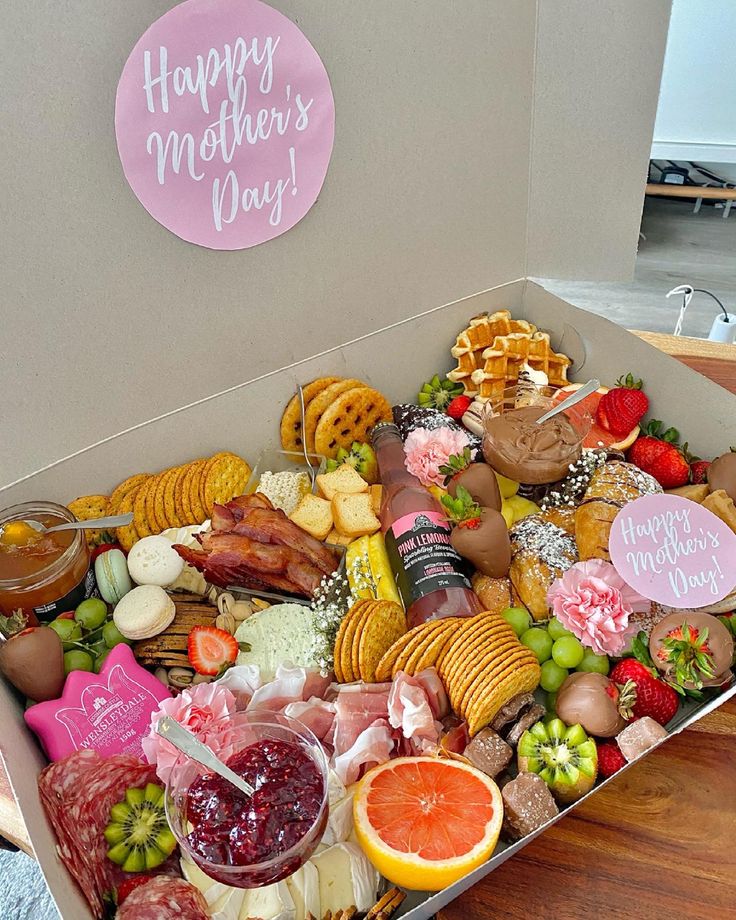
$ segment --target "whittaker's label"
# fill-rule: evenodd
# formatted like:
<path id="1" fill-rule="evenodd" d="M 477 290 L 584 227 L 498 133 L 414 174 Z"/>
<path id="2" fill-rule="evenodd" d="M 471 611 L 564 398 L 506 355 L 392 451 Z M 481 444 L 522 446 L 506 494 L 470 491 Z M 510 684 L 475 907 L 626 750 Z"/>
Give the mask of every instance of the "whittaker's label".
<path id="1" fill-rule="evenodd" d="M 464 562 L 450 542 L 450 528 L 444 515 L 436 512 L 417 512 L 401 516 L 385 534 L 386 546 L 404 603 L 407 608 L 421 598 L 436 591 L 457 588 L 471 589 L 470 582 L 460 570 Z"/>

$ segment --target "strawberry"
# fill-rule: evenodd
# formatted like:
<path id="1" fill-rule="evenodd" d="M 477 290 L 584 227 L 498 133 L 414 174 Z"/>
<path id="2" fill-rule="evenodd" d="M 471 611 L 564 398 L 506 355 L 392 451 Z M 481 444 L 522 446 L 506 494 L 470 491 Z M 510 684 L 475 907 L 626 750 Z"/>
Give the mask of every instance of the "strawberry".
<path id="1" fill-rule="evenodd" d="M 604 777 L 610 777 L 624 766 L 626 761 L 615 741 L 598 745 L 598 765 L 599 773 Z"/>
<path id="2" fill-rule="evenodd" d="M 625 687 L 630 692 L 631 688 L 629 684 L 633 684 L 634 695 L 631 713 L 635 719 L 648 716 L 664 726 L 674 717 L 679 705 L 678 695 L 672 687 L 657 678 L 655 669 L 635 658 L 626 658 L 619 662 L 610 673 L 610 679 L 620 687 L 623 695 Z"/>
<path id="3" fill-rule="evenodd" d="M 696 460 L 690 464 L 690 482 L 694 484 L 703 484 L 707 482 L 708 469 L 710 466 L 710 461 L 700 460 Z"/>
<path id="4" fill-rule="evenodd" d="M 472 403 L 473 400 L 469 397 L 464 395 L 454 397 L 447 407 L 446 414 L 455 420 L 459 421 Z"/>
<path id="5" fill-rule="evenodd" d="M 122 905 L 126 898 L 137 888 L 145 884 L 155 876 L 148 874 L 136 874 L 124 879 L 117 888 L 117 906 Z"/>
<path id="6" fill-rule="evenodd" d="M 615 388 L 611 389 L 601 397 L 596 410 L 596 421 L 600 426 L 616 435 L 622 436 L 627 434 L 635 428 L 649 409 L 649 401 L 646 395 L 641 390 L 642 380 L 635 380 L 630 373 L 624 378 L 620 378 Z"/>
<path id="7" fill-rule="evenodd" d="M 213 626 L 194 626 L 188 635 L 187 652 L 189 660 L 196 672 L 203 675 L 216 676 L 221 674 L 236 661 L 239 649 L 239 645 L 235 637 L 226 631 Z"/>
<path id="8" fill-rule="evenodd" d="M 688 483 L 690 476 L 690 465 L 686 455 L 687 443 L 682 449 L 678 446 L 679 434 L 676 429 L 670 428 L 662 432 L 662 422 L 654 420 L 648 425 L 644 434 L 636 440 L 627 453 L 627 460 L 655 478 L 664 489 L 673 489 Z"/>

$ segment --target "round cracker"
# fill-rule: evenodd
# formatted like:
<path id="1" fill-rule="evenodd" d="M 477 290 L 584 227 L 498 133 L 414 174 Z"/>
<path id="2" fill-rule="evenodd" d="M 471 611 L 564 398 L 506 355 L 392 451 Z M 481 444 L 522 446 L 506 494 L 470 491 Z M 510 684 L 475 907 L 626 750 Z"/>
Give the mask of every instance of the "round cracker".
<path id="1" fill-rule="evenodd" d="M 174 468 L 175 471 L 167 482 L 164 492 L 164 502 L 165 514 L 172 527 L 182 527 L 185 523 L 181 514 L 180 506 L 177 502 L 177 486 L 185 474 L 188 464 L 185 464 Z"/>
<path id="2" fill-rule="evenodd" d="M 454 641 L 460 626 L 454 623 L 452 628 L 438 638 L 438 647 L 435 649 L 432 645 L 428 648 L 423 657 L 417 664 L 417 673 L 428 667 L 434 667 L 439 673 L 439 669 L 444 658 L 444 654 Z M 449 618 L 454 620 L 458 620 L 461 618 Z"/>
<path id="3" fill-rule="evenodd" d="M 288 404 L 281 418 L 280 429 L 280 434 L 283 450 L 302 453 L 303 444 L 301 434 L 302 423 L 301 414 L 301 402 L 298 391 Z M 316 396 L 330 385 L 339 381 L 341 377 L 325 377 L 314 380 L 302 388 L 305 410 L 309 404 Z"/>
<path id="4" fill-rule="evenodd" d="M 539 663 L 533 653 L 528 649 L 524 648 L 507 659 L 502 668 L 482 676 L 474 682 L 473 686 L 469 688 L 462 702 L 465 713 L 470 713 L 474 706 L 478 705 L 483 697 L 493 693 L 496 687 L 510 675 L 521 669 L 528 668 L 539 668 Z"/>
<path id="5" fill-rule="evenodd" d="M 321 415 L 314 434 L 314 449 L 317 453 L 334 459 L 340 447 L 349 450 L 353 442 L 367 442 L 373 428 L 379 421 L 392 421 L 392 412 L 390 404 L 380 392 L 368 386 L 359 386 L 343 393 L 335 399 Z"/>
<path id="6" fill-rule="evenodd" d="M 360 670 L 359 644 L 362 631 L 372 612 L 376 608 L 380 602 L 372 600 L 367 600 L 357 615 L 356 623 L 349 649 L 350 654 L 351 668 L 353 679 L 357 681 L 361 679 Z"/>
<path id="7" fill-rule="evenodd" d="M 376 669 L 377 680 L 382 681 L 386 681 L 391 680 L 394 663 L 410 638 L 415 629 L 419 629 L 422 627 L 415 627 L 399 638 L 385 653 L 378 665 Z"/>
<path id="8" fill-rule="evenodd" d="M 140 537 L 134 522 L 124 527 L 118 527 L 116 530 L 116 536 L 117 540 L 126 551 L 130 551 Z M 126 513 L 134 511 L 134 506 L 137 493 L 139 489 L 144 488 L 146 484 L 142 483 L 129 491 L 120 501 L 120 513 Z"/>
<path id="9" fill-rule="evenodd" d="M 376 668 L 384 653 L 406 630 L 406 619 L 402 606 L 392 601 L 380 601 L 372 609 L 362 624 L 358 635 L 359 669 L 360 679 L 366 682 L 376 682 Z"/>
<path id="10" fill-rule="evenodd" d="M 141 538 L 153 534 L 149 523 L 146 508 L 147 494 L 149 489 L 152 487 L 155 476 L 149 476 L 146 480 L 132 490 L 128 495 L 133 495 L 134 505 L 134 523 L 136 531 Z"/>
<path id="11" fill-rule="evenodd" d="M 464 709 L 463 704 L 465 700 L 477 686 L 491 682 L 507 669 L 521 654 L 518 640 L 497 646 L 491 646 L 479 651 L 479 661 L 475 663 L 469 662 L 468 667 L 460 670 L 451 684 L 454 703 L 457 711 L 463 713 Z"/>
<path id="12" fill-rule="evenodd" d="M 214 504 L 224 504 L 235 497 L 243 494 L 252 472 L 250 465 L 242 458 L 232 453 L 223 452 L 215 455 L 207 465 L 202 480 L 202 488 L 203 506 L 208 518 L 212 515 Z"/>
<path id="13" fill-rule="evenodd" d="M 423 646 L 428 637 L 430 638 L 447 628 L 443 625 L 442 620 L 432 620 L 423 624 L 424 628 L 416 633 L 403 647 L 394 664 L 392 671 L 392 677 L 395 677 L 399 671 L 411 672 L 407 671 L 407 666 L 409 661 L 417 649 Z"/>
<path id="14" fill-rule="evenodd" d="M 180 467 L 176 466 L 168 469 L 163 473 L 158 485 L 156 497 L 156 511 L 159 521 L 165 523 L 164 530 L 176 526 L 175 518 L 168 513 L 166 498 L 170 483 L 175 479 L 178 474 Z"/>
<path id="15" fill-rule="evenodd" d="M 159 534 L 165 527 L 160 524 L 156 512 L 156 496 L 160 479 L 164 473 L 157 473 L 149 483 L 145 501 L 145 511 L 149 529 L 152 534 Z"/>
<path id="16" fill-rule="evenodd" d="M 471 737 L 491 722 L 502 706 L 519 693 L 533 692 L 539 684 L 540 670 L 539 662 L 535 659 L 521 667 L 509 672 L 497 683 L 486 698 L 478 700 L 468 716 L 468 729 Z"/>
<path id="17" fill-rule="evenodd" d="M 194 475 L 199 473 L 207 461 L 203 457 L 201 459 L 194 461 L 190 464 L 181 482 L 181 506 L 187 525 L 191 524 L 200 523 L 202 519 L 198 519 L 195 514 L 191 499 L 192 485 Z M 197 485 L 196 494 L 199 495 L 199 489 Z"/>
<path id="18" fill-rule="evenodd" d="M 204 474 L 210 459 L 204 459 L 202 463 L 195 468 L 189 481 L 189 498 L 193 519 L 193 523 L 201 523 L 207 518 L 207 514 L 203 504 L 202 491 L 202 483 Z"/>
<path id="19" fill-rule="evenodd" d="M 427 650 L 431 649 L 435 651 L 431 658 L 431 664 L 424 667 L 432 666 L 439 650 L 447 639 L 448 635 L 456 629 L 455 624 L 445 618 L 437 621 L 440 627 L 427 633 L 419 644 L 415 646 L 404 667 L 406 673 L 413 675 L 424 669 L 419 667 L 420 662 L 428 658 Z"/>
<path id="20" fill-rule="evenodd" d="M 149 478 L 149 474 L 145 473 L 139 473 L 128 477 L 114 489 L 110 498 L 110 505 L 117 507 L 124 496 L 129 493 L 132 489 L 141 484 Z"/>
<path id="21" fill-rule="evenodd" d="M 509 637 L 509 633 L 515 636 L 509 624 L 499 618 L 500 622 L 486 616 L 481 622 L 477 622 L 462 631 L 454 644 L 443 658 L 442 665 L 442 676 L 445 681 L 451 680 L 461 662 L 465 660 L 467 655 L 476 653 L 482 639 L 484 645 L 485 640 L 492 637 Z"/>
<path id="22" fill-rule="evenodd" d="M 311 452 L 315 452 L 315 432 L 323 414 L 332 404 L 337 397 L 353 389 L 364 387 L 364 382 L 354 378 L 339 379 L 334 383 L 329 385 L 313 398 L 305 410 L 305 432 L 307 449 Z"/>
<path id="23" fill-rule="evenodd" d="M 341 646 L 341 667 L 346 684 L 358 680 L 358 674 L 352 670 L 352 651 L 357 625 L 364 612 L 365 605 L 373 602 L 369 599 L 359 601 L 351 607 L 346 616 L 348 621 Z"/>

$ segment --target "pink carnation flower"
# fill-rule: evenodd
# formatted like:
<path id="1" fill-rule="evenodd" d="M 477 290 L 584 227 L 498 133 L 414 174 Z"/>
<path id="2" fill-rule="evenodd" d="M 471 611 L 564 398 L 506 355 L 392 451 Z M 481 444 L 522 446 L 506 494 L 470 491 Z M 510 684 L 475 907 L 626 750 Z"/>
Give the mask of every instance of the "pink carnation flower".
<path id="1" fill-rule="evenodd" d="M 424 486 L 436 485 L 444 488 L 445 476 L 439 472 L 439 467 L 447 464 L 450 456 L 460 454 L 470 443 L 469 437 L 465 432 L 447 427 L 440 427 L 432 430 L 417 428 L 410 432 L 404 444 L 406 470 L 416 476 Z"/>
<path id="2" fill-rule="evenodd" d="M 227 689 L 214 683 L 201 683 L 184 690 L 180 695 L 161 702 L 160 707 L 151 717 L 151 729 L 149 735 L 142 739 L 142 747 L 148 762 L 156 766 L 157 775 L 164 783 L 168 782 L 179 754 L 178 750 L 156 733 L 155 728 L 157 722 L 164 715 L 172 717 L 216 753 L 224 749 L 228 742 L 230 733 L 227 724 L 212 724 L 236 712 L 235 696 Z"/>
<path id="3" fill-rule="evenodd" d="M 553 583 L 548 593 L 547 599 L 557 619 L 585 645 L 597 654 L 615 656 L 622 654 L 637 627 L 629 624 L 629 618 L 635 610 L 645 610 L 650 603 L 625 583 L 611 563 L 595 559 L 575 564 Z"/>

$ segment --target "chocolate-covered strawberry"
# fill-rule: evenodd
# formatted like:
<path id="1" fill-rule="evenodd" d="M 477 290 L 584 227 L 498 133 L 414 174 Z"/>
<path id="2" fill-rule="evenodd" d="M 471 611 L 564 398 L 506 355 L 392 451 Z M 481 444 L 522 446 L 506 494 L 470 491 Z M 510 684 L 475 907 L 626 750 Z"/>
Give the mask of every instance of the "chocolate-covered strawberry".
<path id="1" fill-rule="evenodd" d="M 65 678 L 62 641 L 55 631 L 45 626 L 24 627 L 28 619 L 18 610 L 12 617 L 0 617 L 0 632 L 5 638 L 0 647 L 0 671 L 11 684 L 27 697 L 37 703 L 60 698 Z"/>
<path id="2" fill-rule="evenodd" d="M 469 492 L 462 485 L 457 487 L 456 496 L 447 495 L 441 500 L 454 526 L 450 539 L 453 546 L 460 555 L 472 563 L 478 571 L 493 578 L 501 578 L 507 576 L 511 560 L 511 549 L 507 526 L 503 517 L 497 510 L 481 506 L 474 502 Z"/>
<path id="3" fill-rule="evenodd" d="M 625 725 L 627 720 L 631 718 L 631 711 L 626 707 L 630 700 L 627 696 L 628 687 L 620 688 L 604 674 L 588 672 L 575 672 L 568 676 L 558 691 L 555 706 L 556 712 L 560 719 L 568 725 L 581 724 L 587 733 L 599 737 L 614 737 Z"/>
<path id="4" fill-rule="evenodd" d="M 711 492 L 722 490 L 726 492 L 732 500 L 736 501 L 736 448 L 732 448 L 729 452 L 713 460 L 707 470 L 707 480 Z"/>
<path id="5" fill-rule="evenodd" d="M 497 479 L 491 467 L 483 462 L 471 462 L 471 449 L 467 446 L 461 455 L 451 455 L 448 459 L 448 463 L 439 467 L 439 472 L 445 476 L 445 485 L 448 492 L 452 497 L 457 497 L 457 488 L 461 486 L 466 489 L 474 501 L 482 507 L 500 511 L 502 504 L 502 499 Z"/>
<path id="6" fill-rule="evenodd" d="M 694 611 L 678 611 L 665 617 L 653 628 L 649 640 L 649 651 L 655 667 L 662 672 L 665 679 L 677 689 L 698 691 L 705 687 L 718 687 L 728 678 L 734 655 L 734 639 L 729 629 L 717 618 L 711 614 Z"/>

